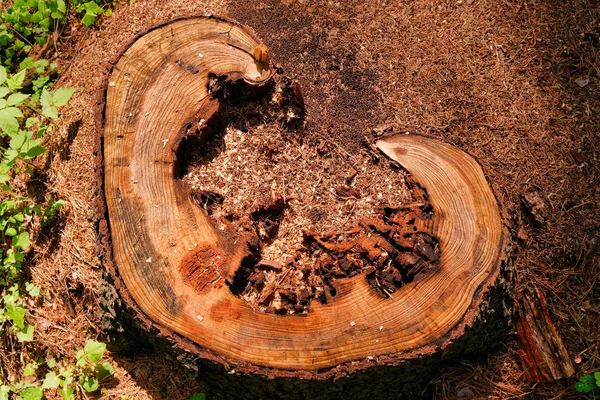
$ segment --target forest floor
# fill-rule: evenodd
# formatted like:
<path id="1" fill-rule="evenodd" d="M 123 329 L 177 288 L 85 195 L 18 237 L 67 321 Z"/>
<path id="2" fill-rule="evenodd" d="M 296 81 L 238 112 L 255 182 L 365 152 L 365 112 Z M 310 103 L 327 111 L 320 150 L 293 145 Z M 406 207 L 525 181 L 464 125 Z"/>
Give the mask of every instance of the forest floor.
<path id="1" fill-rule="evenodd" d="M 57 84 L 78 89 L 61 114 L 62 124 L 52 140 L 56 146 L 67 143 L 68 151 L 50 151 L 47 191 L 68 202 L 61 213 L 63 220 L 48 240 L 38 240 L 30 267 L 32 279 L 46 294 L 31 314 L 37 328 L 37 344 L 25 346 L 22 357 L 13 361 L 15 371 L 39 355 L 39 348 L 57 355 L 68 354 L 105 330 L 106 313 L 100 306 L 105 281 L 96 250 L 94 157 L 95 119 L 104 80 L 114 58 L 131 38 L 152 26 L 179 16 L 209 13 L 229 16 L 252 27 L 270 48 L 273 62 L 281 64 L 285 73 L 300 84 L 307 109 L 307 131 L 357 153 L 370 151 L 369 145 L 386 126 L 389 133 L 415 132 L 451 143 L 477 157 L 505 211 L 513 238 L 511 277 L 515 300 L 526 286 L 537 287 L 546 294 L 552 319 L 577 369 L 575 378 L 539 385 L 524 380 L 514 330 L 506 342 L 478 360 L 466 360 L 445 366 L 432 381 L 427 395 L 436 399 L 452 399 L 469 392 L 468 398 L 514 399 L 519 398 L 558 399 L 579 398 L 573 387 L 577 377 L 600 369 L 600 253 L 597 246 L 600 228 L 600 8 L 596 0 L 564 1 L 421 0 L 407 1 L 264 0 L 257 2 L 229 2 L 225 0 L 139 0 L 129 2 L 117 1 L 112 17 L 103 17 L 92 30 L 74 24 L 62 47 L 56 48 L 53 57 L 65 71 Z M 117 372 L 100 399 L 183 399 L 202 390 L 202 379 L 161 352 L 138 355 L 109 354 Z M 524 198 L 538 198 L 539 206 L 534 216 L 526 209 Z"/>

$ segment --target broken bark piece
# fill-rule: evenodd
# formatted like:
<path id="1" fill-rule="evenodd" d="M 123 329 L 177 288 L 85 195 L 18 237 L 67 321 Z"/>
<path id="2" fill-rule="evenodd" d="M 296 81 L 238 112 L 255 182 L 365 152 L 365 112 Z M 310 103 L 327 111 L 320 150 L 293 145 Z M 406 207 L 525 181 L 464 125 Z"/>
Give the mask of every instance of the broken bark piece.
<path id="1" fill-rule="evenodd" d="M 377 127 L 373 129 L 373 134 L 374 132 L 376 136 L 382 136 L 387 133 L 392 133 L 394 128 L 393 125 L 389 124 L 385 124 Z"/>
<path id="2" fill-rule="evenodd" d="M 411 267 L 415 265 L 420 259 L 417 255 L 411 252 L 401 252 L 403 253 L 399 253 L 396 257 L 397 262 L 402 265 L 406 267 Z"/>
<path id="3" fill-rule="evenodd" d="M 436 262 L 439 257 L 440 256 L 436 253 L 431 245 L 427 243 L 422 242 L 417 245 L 417 252 L 422 255 L 426 257 L 429 261 Z"/>
<path id="4" fill-rule="evenodd" d="M 260 298 L 258 298 L 257 303 L 261 305 L 267 305 L 273 300 L 275 293 L 275 282 L 270 282 L 270 283 L 266 285 L 265 289 L 262 294 Z"/>
<path id="5" fill-rule="evenodd" d="M 249 279 L 257 290 L 262 291 L 265 280 L 265 276 L 263 272 L 261 271 L 256 271 L 255 273 L 251 275 Z"/>
<path id="6" fill-rule="evenodd" d="M 340 196 L 343 197 L 350 197 L 359 198 L 361 197 L 360 192 L 356 189 L 350 186 L 346 185 L 340 185 L 335 188 L 336 193 Z"/>
<path id="7" fill-rule="evenodd" d="M 364 218 L 360 221 L 360 225 L 364 226 L 365 228 L 389 235 L 395 233 L 396 229 L 394 226 L 386 224 L 383 219 L 375 218 Z"/>
<path id="8" fill-rule="evenodd" d="M 257 263 L 257 267 L 263 269 L 268 269 L 272 270 L 281 271 L 283 267 L 280 263 L 275 261 L 263 259 L 262 259 Z"/>
<path id="9" fill-rule="evenodd" d="M 579 164 L 586 162 L 586 159 L 585 154 L 579 151 L 573 150 L 569 150 L 569 152 L 575 161 Z"/>
<path id="10" fill-rule="evenodd" d="M 407 284 L 386 298 L 378 295 L 363 273 L 327 282 L 314 305 L 305 315 L 288 315 L 274 281 L 262 283 L 270 289 L 258 301 L 278 316 L 255 310 L 234 294 L 226 281 L 233 271 L 250 270 L 249 257 L 261 252 L 253 222 L 277 219 L 253 217 L 241 232 L 249 237 L 237 243 L 221 230 L 192 199 L 186 187 L 173 177 L 178 166 L 177 151 L 182 139 L 202 120 L 207 121 L 199 129 L 218 122 L 219 104 L 234 96 L 239 102 L 269 85 L 274 73 L 269 64 L 255 58 L 254 49 L 261 43 L 250 29 L 224 18 L 185 18 L 150 30 L 127 46 L 106 81 L 105 105 L 96 111 L 101 135 L 98 169 L 105 205 L 99 227 L 103 260 L 122 297 L 142 329 L 174 343 L 173 351 L 193 353 L 203 367 L 214 362 L 224 368 L 207 368 L 221 388 L 242 388 L 227 398 L 298 398 L 339 397 L 341 381 L 350 398 L 370 398 L 373 389 L 362 384 L 371 370 L 379 383 L 402 381 L 408 397 L 414 397 L 423 390 L 404 383 L 418 374 L 430 373 L 441 358 L 439 353 L 461 355 L 462 343 L 480 342 L 469 327 L 490 317 L 482 303 L 495 293 L 504 254 L 504 230 L 495 198 L 476 159 L 450 145 L 420 136 L 404 135 L 377 142 L 377 146 L 387 156 L 403 165 L 424 188 L 435 212 L 430 234 L 438 238 L 441 255 L 439 267 L 414 279 L 419 286 Z M 355 264 L 353 245 L 329 242 L 336 236 L 314 237 L 314 257 L 329 256 L 327 268 L 342 272 L 341 260 Z M 383 233 L 370 232 L 375 241 L 364 247 L 379 261 L 393 245 Z M 390 280 L 397 281 L 398 274 L 390 270 Z M 383 381 L 388 368 L 392 379 Z M 133 113 L 139 118 L 126 118 Z"/>
<path id="11" fill-rule="evenodd" d="M 570 357 L 550 317 L 545 297 L 542 291 L 536 288 L 526 288 L 519 297 L 517 302 L 518 318 L 516 325 L 519 339 L 519 349 L 518 354 L 527 380 L 538 382 L 546 382 L 573 376 L 575 371 Z"/>
<path id="12" fill-rule="evenodd" d="M 348 171 L 347 171 L 345 179 L 346 179 L 346 183 L 349 185 L 352 181 L 358 174 L 358 173 L 359 172 L 352 168 Z"/>
<path id="13" fill-rule="evenodd" d="M 525 209 L 529 214 L 537 223 L 542 224 L 545 222 L 545 215 L 546 205 L 542 197 L 538 193 L 534 192 L 530 192 L 525 194 L 521 196 L 522 202 Z"/>

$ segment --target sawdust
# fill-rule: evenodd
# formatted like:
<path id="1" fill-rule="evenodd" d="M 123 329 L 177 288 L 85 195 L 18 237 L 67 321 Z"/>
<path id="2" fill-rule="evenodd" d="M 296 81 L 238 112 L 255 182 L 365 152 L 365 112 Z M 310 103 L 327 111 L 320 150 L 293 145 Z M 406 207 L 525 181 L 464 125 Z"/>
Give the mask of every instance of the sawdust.
<path id="1" fill-rule="evenodd" d="M 242 237 L 248 233 L 248 220 L 255 225 L 258 247 L 253 265 L 244 264 L 238 273 L 232 290 L 257 310 L 285 315 L 310 311 L 310 301 L 317 299 L 324 304 L 335 296 L 334 279 L 353 276 L 368 270 L 367 279 L 380 294 L 387 295 L 413 280 L 416 274 L 429 271 L 438 259 L 437 241 L 426 234 L 421 237 L 413 237 L 414 221 L 421 215 L 413 211 L 398 226 L 387 229 L 384 235 L 366 221 L 373 221 L 380 228 L 393 219 L 392 213 L 384 214 L 384 208 L 397 209 L 411 204 L 418 211 L 430 207 L 425 194 L 404 169 L 369 147 L 350 153 L 347 148 L 322 135 L 314 145 L 306 139 L 315 133 L 309 128 L 289 129 L 289 122 L 302 116 L 298 109 L 293 116 L 287 107 L 280 107 L 282 90 L 279 84 L 265 98 L 246 105 L 236 103 L 225 108 L 223 124 L 227 126 L 202 143 L 185 142 L 186 173 L 182 180 L 191 188 L 192 196 L 211 218 L 219 231 Z M 378 233 L 379 242 L 370 243 L 362 236 Z M 347 244 L 344 249 L 327 247 L 325 241 Z M 431 250 L 430 259 L 416 252 L 424 246 Z M 402 240 L 394 242 L 390 229 L 409 233 L 396 233 Z M 402 261 L 398 261 L 397 249 L 393 246 L 403 249 Z M 327 235 L 327 239 L 313 240 L 320 235 Z M 386 251 L 375 250 L 382 246 L 387 247 Z M 351 257 L 343 253 L 355 252 Z"/>

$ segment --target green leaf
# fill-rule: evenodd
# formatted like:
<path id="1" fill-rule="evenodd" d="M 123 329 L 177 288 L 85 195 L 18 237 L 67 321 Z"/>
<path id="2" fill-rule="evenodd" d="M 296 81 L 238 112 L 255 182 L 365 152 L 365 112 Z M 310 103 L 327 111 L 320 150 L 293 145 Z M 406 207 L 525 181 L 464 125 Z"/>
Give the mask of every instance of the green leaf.
<path id="1" fill-rule="evenodd" d="M 19 394 L 19 398 L 23 400 L 41 400 L 43 395 L 43 389 L 40 387 L 28 387 L 28 388 L 21 390 Z"/>
<path id="2" fill-rule="evenodd" d="M 41 89 L 49 80 L 49 77 L 46 75 L 42 75 L 32 81 L 33 87 L 37 89 Z"/>
<path id="3" fill-rule="evenodd" d="M 56 365 L 56 360 L 53 358 L 51 358 L 46 361 L 46 362 L 49 368 L 54 368 Z"/>
<path id="4" fill-rule="evenodd" d="M 594 381 L 594 377 L 591 375 L 585 375 L 581 377 L 580 376 L 579 382 L 576 383 L 575 386 L 576 391 L 580 392 L 591 393 L 595 388 Z"/>
<path id="5" fill-rule="evenodd" d="M 4 66 L 0 66 L 0 84 L 2 84 L 6 81 L 7 75 L 7 74 L 6 70 Z"/>
<path id="6" fill-rule="evenodd" d="M 592 376 L 592 375 L 587 374 L 589 375 L 585 375 L 581 377 L 580 377 L 579 381 L 583 383 L 593 383 L 594 379 Z"/>
<path id="7" fill-rule="evenodd" d="M 113 13 L 112 9 L 107 9 L 104 14 L 105 16 L 110 17 L 111 17 Z"/>
<path id="8" fill-rule="evenodd" d="M 19 124 L 17 118 L 21 118 L 23 115 L 19 109 L 15 107 L 9 107 L 4 109 L 0 110 L 0 128 L 4 133 L 8 134 L 17 132 L 19 128 Z"/>
<path id="9" fill-rule="evenodd" d="M 39 23 L 40 26 L 46 29 L 49 29 L 50 27 L 51 22 L 50 18 L 43 18 Z"/>
<path id="10" fill-rule="evenodd" d="M 6 49 L 5 52 L 6 58 L 10 59 L 15 53 L 15 51 L 16 50 L 8 48 L 10 49 Z"/>
<path id="11" fill-rule="evenodd" d="M 84 374 L 79 377 L 79 382 L 84 389 L 88 392 L 93 392 L 99 389 L 99 381 L 93 376 L 89 376 Z"/>
<path id="12" fill-rule="evenodd" d="M 7 149 L 4 154 L 4 160 L 7 165 L 12 166 L 18 157 L 19 153 L 17 150 L 13 149 Z"/>
<path id="13" fill-rule="evenodd" d="M 34 326 L 32 325 L 26 325 L 25 327 L 18 332 L 17 333 L 17 338 L 19 342 L 28 342 L 33 341 L 34 335 Z"/>
<path id="14" fill-rule="evenodd" d="M 37 366 L 35 363 L 28 363 L 24 369 L 23 375 L 27 377 L 28 376 L 33 376 L 36 374 Z"/>
<path id="15" fill-rule="evenodd" d="M 10 91 L 8 88 L 4 87 L 0 87 L 0 98 L 4 98 Z"/>
<path id="16" fill-rule="evenodd" d="M 29 295 L 33 297 L 38 297 L 40 293 L 40 288 L 37 286 L 28 282 L 25 283 L 25 288 Z"/>
<path id="17" fill-rule="evenodd" d="M 47 373 L 43 383 L 42 386 L 43 389 L 49 389 L 58 388 L 60 383 L 60 380 L 56 373 L 52 371 Z"/>
<path id="18" fill-rule="evenodd" d="M 98 380 L 102 380 L 114 374 L 114 367 L 108 362 L 106 361 L 96 366 L 96 376 Z"/>
<path id="19" fill-rule="evenodd" d="M 586 383 L 578 382 L 575 384 L 575 388 L 577 392 L 582 392 L 589 393 L 593 391 L 594 389 L 594 385 L 589 383 Z"/>
<path id="20" fill-rule="evenodd" d="M 32 68 L 34 63 L 32 58 L 31 57 L 27 57 L 20 62 L 19 69 L 19 70 L 28 69 Z"/>
<path id="21" fill-rule="evenodd" d="M 52 106 L 52 93 L 46 88 L 44 88 L 40 97 L 40 102 L 43 108 L 47 108 Z"/>
<path id="22" fill-rule="evenodd" d="M 77 359 L 76 365 L 80 367 L 84 367 L 86 363 L 85 353 L 84 350 L 81 349 L 77 351 L 76 356 L 76 361 Z"/>
<path id="23" fill-rule="evenodd" d="M 14 237 L 17 233 L 16 229 L 11 227 L 8 227 L 5 232 L 5 236 L 12 237 Z"/>
<path id="24" fill-rule="evenodd" d="M 43 137 L 47 131 L 51 131 L 51 127 L 47 125 L 43 124 L 40 124 L 38 127 L 38 131 L 37 133 L 38 137 Z"/>
<path id="25" fill-rule="evenodd" d="M 38 36 L 34 38 L 36 39 L 35 40 L 38 45 L 41 46 L 45 45 L 47 41 L 47 36 Z"/>
<path id="26" fill-rule="evenodd" d="M 58 119 L 59 116 L 57 108 L 53 106 L 49 106 L 51 107 L 43 108 L 42 109 L 42 114 L 48 118 L 53 119 Z"/>
<path id="27" fill-rule="evenodd" d="M 6 79 L 6 82 L 9 88 L 13 91 L 14 91 L 21 88 L 25 78 L 26 72 L 26 70 L 21 70 L 21 71 L 14 75 L 9 78 Z"/>
<path id="28" fill-rule="evenodd" d="M 29 232 L 25 231 L 16 236 L 13 237 L 12 241 L 12 245 L 16 248 L 22 250 L 23 250 L 27 249 L 30 245 L 30 239 Z"/>
<path id="29" fill-rule="evenodd" d="M 39 140 L 29 140 L 25 145 L 22 149 L 21 148 L 23 155 L 22 153 L 23 158 L 28 159 L 30 159 L 44 153 L 46 150 L 44 147 L 39 144 Z"/>
<path id="30" fill-rule="evenodd" d="M 36 117 L 30 117 L 26 119 L 26 123 L 25 124 L 26 128 L 30 128 L 39 122 L 39 119 Z"/>
<path id="31" fill-rule="evenodd" d="M 9 96 L 7 100 L 8 106 L 12 106 L 19 105 L 29 97 L 30 96 L 22 93 L 18 92 Z"/>
<path id="32" fill-rule="evenodd" d="M 52 98 L 54 106 L 58 107 L 63 106 L 68 103 L 73 94 L 76 90 L 75 88 L 58 88 L 53 94 Z"/>
<path id="33" fill-rule="evenodd" d="M 55 215 L 66 202 L 63 200 L 59 200 L 55 201 L 52 199 L 48 202 L 47 206 L 44 211 L 44 216 L 49 217 L 51 217 Z"/>
<path id="34" fill-rule="evenodd" d="M 100 361 L 103 355 L 106 348 L 106 343 L 99 342 L 92 340 L 88 340 L 83 350 L 82 358 L 86 358 L 91 363 L 96 363 Z"/>
<path id="35" fill-rule="evenodd" d="M 75 400 L 74 389 L 73 387 L 63 387 L 60 391 L 60 393 L 62 396 L 64 400 Z"/>
<path id="36" fill-rule="evenodd" d="M 81 21 L 85 26 L 89 28 L 91 26 L 95 23 L 96 15 L 95 15 L 91 13 L 86 13 L 82 19 Z"/>
<path id="37" fill-rule="evenodd" d="M 49 65 L 49 61 L 44 59 L 40 59 L 42 60 L 35 61 L 33 66 L 38 74 L 42 74 L 43 73 L 45 68 Z"/>
<path id="38" fill-rule="evenodd" d="M 14 48 L 18 50 L 23 49 L 21 48 L 25 47 L 25 42 L 22 41 L 18 39 L 14 41 Z"/>
<path id="39" fill-rule="evenodd" d="M 5 298 L 6 316 L 12 321 L 15 326 L 20 329 L 25 329 L 25 320 L 26 310 L 23 306 L 14 304 L 14 302 L 6 304 L 6 295 Z"/>
<path id="40" fill-rule="evenodd" d="M 6 108 L 8 105 L 8 101 L 2 98 L 0 98 L 0 110 Z"/>
<path id="41" fill-rule="evenodd" d="M 188 400 L 205 400 L 206 398 L 206 394 L 204 393 L 197 393 L 190 396 Z"/>
<path id="42" fill-rule="evenodd" d="M 11 167 L 7 164 L 3 162 L 0 162 L 0 173 L 7 173 L 10 171 Z M 8 204 L 5 203 L 7 202 L 3 202 L 1 203 L 0 204 L 0 215 L 4 215 L 2 214 L 7 210 Z"/>
<path id="43" fill-rule="evenodd" d="M 25 142 L 27 138 L 27 133 L 22 131 L 18 133 L 13 135 L 12 134 L 11 140 L 9 144 L 10 149 L 18 150 L 22 147 Z"/>
<path id="44" fill-rule="evenodd" d="M 103 11 L 102 7 L 101 7 L 94 1 L 90 1 L 84 4 L 84 6 L 85 10 L 90 13 L 97 15 L 101 14 Z"/>
<path id="45" fill-rule="evenodd" d="M 73 382 L 73 373 L 75 369 L 75 367 L 71 365 L 66 368 L 60 368 L 60 376 L 65 379 L 64 380 L 65 383 L 69 384 Z"/>
<path id="46" fill-rule="evenodd" d="M 4 385 L 0 385 L 0 400 L 9 400 L 9 395 L 11 391 L 11 388 L 8 386 Z"/>
<path id="47" fill-rule="evenodd" d="M 59 11 L 63 14 L 67 13 L 66 12 L 66 5 L 64 1 L 65 0 L 58 0 L 57 3 L 57 7 L 58 11 Z"/>

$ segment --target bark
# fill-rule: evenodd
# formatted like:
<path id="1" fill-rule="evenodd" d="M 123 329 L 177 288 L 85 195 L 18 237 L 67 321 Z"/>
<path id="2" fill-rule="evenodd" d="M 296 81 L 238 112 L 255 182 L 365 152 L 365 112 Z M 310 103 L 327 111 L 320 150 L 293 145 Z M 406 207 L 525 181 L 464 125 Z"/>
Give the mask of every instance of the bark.
<path id="1" fill-rule="evenodd" d="M 525 378 L 531 381 L 544 382 L 571 377 L 575 372 L 574 367 L 567 351 L 551 319 L 543 292 L 536 288 L 526 288 L 517 302 L 518 316 L 516 325 L 520 344 L 519 357 L 525 371 Z"/>

